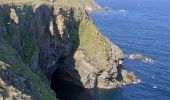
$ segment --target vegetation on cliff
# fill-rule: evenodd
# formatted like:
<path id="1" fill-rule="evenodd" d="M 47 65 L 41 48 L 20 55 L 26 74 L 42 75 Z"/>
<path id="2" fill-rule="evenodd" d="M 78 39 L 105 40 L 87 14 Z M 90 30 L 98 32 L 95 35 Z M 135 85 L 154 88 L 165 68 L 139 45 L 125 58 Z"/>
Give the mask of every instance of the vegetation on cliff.
<path id="1" fill-rule="evenodd" d="M 78 8 L 78 7 L 85 8 L 87 10 L 92 11 L 101 10 L 101 8 L 98 4 L 93 1 L 95 0 L 7 0 L 3 1 L 5 0 L 0 0 L 0 3 L 26 3 L 35 4 L 46 3 L 51 4 L 51 3 L 64 6 Z"/>
<path id="2" fill-rule="evenodd" d="M 12 3 L 11 0 L 7 0 L 2 4 L 0 6 L 0 73 L 0 82 L 0 88 L 2 87 L 3 92 L 0 96 L 4 98 L 25 98 L 39 100 L 55 100 L 55 97 L 49 86 L 58 78 L 63 80 L 68 81 L 86 88 L 114 88 L 120 86 L 124 82 L 122 77 L 123 63 L 123 52 L 119 48 L 119 47 L 111 43 L 107 38 L 102 35 L 89 17 L 86 10 L 84 8 L 88 5 L 92 6 L 94 1 L 88 0 L 74 0 L 66 1 L 70 5 L 65 5 L 66 0 L 58 0 L 51 5 L 50 3 L 43 0 L 36 0 L 33 2 L 28 4 L 29 0 L 14 0 Z M 130 79 L 127 75 L 128 72 L 124 71 L 123 77 L 125 77 L 127 82 L 131 83 L 136 80 L 133 74 L 129 75 Z M 86 6 L 80 7 L 77 6 L 80 2 Z M 0 0 L 1 3 L 5 1 Z M 59 75 L 55 76 L 54 74 Z M 40 4 L 38 3 L 43 2 Z"/>
<path id="3" fill-rule="evenodd" d="M 21 51 L 22 53 L 21 52 L 21 57 L 25 63 L 29 63 L 30 62 L 33 55 L 36 49 L 36 45 L 34 41 L 31 36 L 27 33 L 21 33 L 20 36 L 21 34 L 20 38 L 21 36 L 21 43 L 23 47 L 23 50 Z"/>
<path id="4" fill-rule="evenodd" d="M 42 78 L 41 75 L 38 74 L 25 64 L 24 63 L 19 55 L 17 55 L 17 53 L 15 49 L 10 46 L 7 42 L 0 42 L 0 89 L 1 87 L 0 97 L 5 99 L 23 99 L 32 100 L 30 99 L 37 100 L 54 100 L 56 99 L 54 93 L 53 94 L 49 87 Z"/>

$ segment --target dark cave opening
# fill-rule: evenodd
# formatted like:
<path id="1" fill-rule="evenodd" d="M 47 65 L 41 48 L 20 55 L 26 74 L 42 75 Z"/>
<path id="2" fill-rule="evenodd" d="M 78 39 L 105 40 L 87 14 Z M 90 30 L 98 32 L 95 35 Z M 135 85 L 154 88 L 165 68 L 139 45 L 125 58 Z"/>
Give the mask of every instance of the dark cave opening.
<path id="1" fill-rule="evenodd" d="M 60 99 L 58 100 L 93 100 L 92 97 L 88 91 L 88 90 L 83 87 L 77 85 L 72 82 L 68 81 L 66 81 L 63 74 L 65 74 L 62 68 L 61 67 L 57 67 L 57 68 L 53 73 L 51 79 L 51 89 L 53 89 L 56 94 L 56 97 Z"/>

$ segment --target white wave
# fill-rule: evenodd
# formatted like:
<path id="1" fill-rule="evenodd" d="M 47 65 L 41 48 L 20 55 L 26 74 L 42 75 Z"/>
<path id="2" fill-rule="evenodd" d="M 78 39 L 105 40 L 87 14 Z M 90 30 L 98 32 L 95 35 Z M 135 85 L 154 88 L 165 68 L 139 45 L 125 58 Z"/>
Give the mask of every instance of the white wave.
<path id="1" fill-rule="evenodd" d="M 159 88 L 155 85 L 154 84 L 152 88 L 157 89 L 155 88 Z"/>
<path id="2" fill-rule="evenodd" d="M 152 78 L 155 78 L 155 76 L 152 76 Z"/>
<path id="3" fill-rule="evenodd" d="M 153 64 L 155 62 L 151 59 L 145 58 L 146 59 L 142 60 L 142 62 L 147 63 Z"/>
<path id="4" fill-rule="evenodd" d="M 134 81 L 133 84 L 137 84 L 139 82 Z"/>
<path id="5" fill-rule="evenodd" d="M 133 55 L 131 55 L 127 58 L 131 59 L 134 59 Z"/>
<path id="6" fill-rule="evenodd" d="M 142 82 L 140 81 L 142 80 L 138 79 L 138 83 Z"/>
<path id="7" fill-rule="evenodd" d="M 141 82 L 141 80 L 139 78 L 138 80 L 133 82 L 133 84 L 137 84 Z"/>
<path id="8" fill-rule="evenodd" d="M 123 9 L 119 9 L 118 12 L 122 13 L 127 12 L 127 11 Z"/>
<path id="9" fill-rule="evenodd" d="M 126 13 L 128 11 L 124 9 L 119 9 L 117 10 L 113 10 L 114 13 Z"/>

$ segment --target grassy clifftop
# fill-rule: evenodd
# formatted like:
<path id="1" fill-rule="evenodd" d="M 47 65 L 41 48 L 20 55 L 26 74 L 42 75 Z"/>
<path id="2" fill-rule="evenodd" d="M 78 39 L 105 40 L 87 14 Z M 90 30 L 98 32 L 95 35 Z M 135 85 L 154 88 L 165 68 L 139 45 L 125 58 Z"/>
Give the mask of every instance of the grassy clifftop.
<path id="1" fill-rule="evenodd" d="M 118 81 L 116 77 L 121 73 L 123 54 L 119 47 L 111 43 L 106 37 L 102 35 L 89 17 L 85 9 L 83 8 L 90 9 L 93 5 L 97 5 L 91 0 L 56 0 L 52 5 L 46 0 L 5 0 L 0 0 L 0 4 L 5 2 L 5 4 L 0 5 L 0 89 L 2 86 L 3 92 L 0 91 L 0 97 L 7 98 L 15 98 L 19 96 L 19 98 L 27 98 L 35 100 L 55 100 L 55 97 L 51 91 L 50 88 L 46 82 L 48 77 L 50 80 L 56 70 L 62 69 L 65 76 L 62 76 L 61 73 L 57 73 L 59 78 L 67 80 L 67 71 L 68 73 L 68 80 L 73 80 L 74 83 L 79 83 L 86 88 L 96 88 L 94 87 L 105 88 L 110 86 L 112 88 L 122 84 Z M 72 71 L 77 72 L 73 74 Z M 82 5 L 84 7 L 78 7 Z"/>
<path id="2" fill-rule="evenodd" d="M 88 9 L 94 9 L 95 10 L 100 9 L 99 5 L 97 4 L 92 0 L 7 0 L 3 1 L 5 0 L 0 0 L 0 3 L 30 3 L 34 4 L 45 3 L 52 3 L 52 1 L 54 5 L 55 4 L 72 7 L 84 7 Z"/>

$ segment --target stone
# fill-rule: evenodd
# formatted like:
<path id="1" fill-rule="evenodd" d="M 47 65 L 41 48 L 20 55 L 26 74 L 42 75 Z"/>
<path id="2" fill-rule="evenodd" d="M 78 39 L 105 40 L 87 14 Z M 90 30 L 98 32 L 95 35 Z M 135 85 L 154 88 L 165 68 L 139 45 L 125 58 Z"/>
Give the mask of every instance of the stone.
<path id="1" fill-rule="evenodd" d="M 13 21 L 17 24 L 19 24 L 19 19 L 16 13 L 15 9 L 11 8 L 13 9 L 10 9 L 10 19 Z"/>
<path id="2" fill-rule="evenodd" d="M 1 16 L 4 17 L 9 17 L 10 19 L 6 21 L 8 27 L 0 28 L 3 32 L 5 30 L 11 34 L 11 41 L 13 49 L 17 51 L 16 55 L 12 59 L 11 63 L 15 62 L 16 59 L 20 59 L 20 55 L 19 51 L 24 49 L 23 47 L 28 45 L 21 43 L 21 35 L 24 33 L 29 36 L 29 44 L 35 45 L 33 52 L 31 48 L 25 48 L 27 49 L 25 54 L 31 58 L 28 62 L 23 65 L 24 70 L 17 68 L 20 70 L 24 71 L 24 72 L 25 76 L 18 77 L 18 74 L 12 72 L 8 72 L 4 73 L 5 79 L 11 81 L 7 84 L 14 84 L 18 86 L 19 90 L 35 90 L 41 95 L 43 94 L 43 89 L 38 89 L 33 85 L 35 81 L 40 78 L 38 76 L 42 74 L 43 80 L 49 82 L 55 72 L 59 71 L 57 76 L 60 78 L 81 86 L 84 88 L 102 88 L 107 89 L 120 87 L 124 83 L 129 84 L 137 80 L 136 79 L 135 75 L 125 70 L 124 62 L 124 58 L 122 50 L 116 45 L 112 43 L 106 38 L 102 35 L 89 17 L 86 10 L 79 8 L 79 9 L 67 7 L 61 7 L 57 5 L 40 4 L 34 5 L 24 4 L 26 5 L 21 5 L 7 4 L 8 10 L 7 16 Z M 17 91 L 14 99 L 27 98 L 31 99 L 28 94 L 21 93 L 21 91 Z M 39 71 L 25 71 L 30 69 L 27 65 L 31 66 L 33 69 L 37 69 Z M 35 80 L 29 77 L 30 73 L 39 78 L 35 79 Z M 8 66 L 3 65 L 4 69 L 7 69 Z M 16 61 L 16 66 L 21 63 Z M 34 75 L 36 72 L 38 75 Z M 118 76 L 121 79 L 117 79 Z"/>

